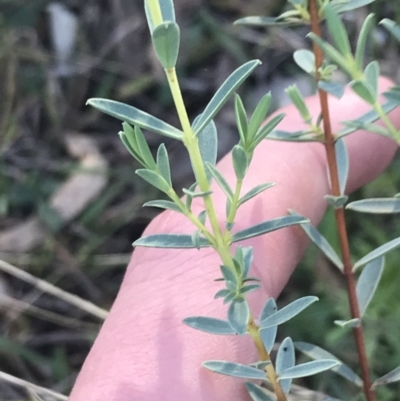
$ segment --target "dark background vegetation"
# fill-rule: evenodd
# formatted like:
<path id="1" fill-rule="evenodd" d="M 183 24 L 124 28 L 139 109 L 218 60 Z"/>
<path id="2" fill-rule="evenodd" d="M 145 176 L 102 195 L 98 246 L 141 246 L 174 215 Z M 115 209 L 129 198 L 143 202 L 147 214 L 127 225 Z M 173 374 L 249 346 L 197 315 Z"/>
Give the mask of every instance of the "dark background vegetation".
<path id="1" fill-rule="evenodd" d="M 117 135 L 120 123 L 84 106 L 89 97 L 105 97 L 129 103 L 178 126 L 163 74 L 152 53 L 141 0 L 65 0 L 57 4 L 67 8 L 77 32 L 64 27 L 56 3 L 48 0 L 0 0 L 0 258 L 106 309 L 110 307 L 117 292 L 132 251 L 131 245 L 158 211 L 139 207 L 157 194 L 134 174 L 135 163 L 122 146 Z M 283 89 L 294 80 L 305 95 L 313 91 L 312 84 L 293 63 L 291 55 L 294 50 L 307 47 L 306 28 L 286 29 L 250 29 L 231 26 L 235 19 L 252 14 L 275 15 L 282 10 L 283 1 L 195 0 L 176 0 L 176 8 L 182 34 L 179 71 L 185 99 L 192 117 L 200 113 L 215 90 L 239 64 L 258 57 L 264 61 L 240 91 L 250 111 L 262 95 L 272 89 L 275 108 L 287 103 Z M 41 293 L 35 287 L 0 272 L 0 370 L 67 395 L 99 329 L 99 321 L 58 299 Z M 323 346 L 356 367 L 356 354 L 350 333 L 333 325 L 333 319 L 347 318 L 347 302 L 342 278 L 314 249 L 310 250 L 279 300 L 283 304 L 303 295 L 317 294 L 322 300 L 283 328 L 282 337 L 289 333 L 294 339 L 312 342 Z M 387 256 L 387 266 L 376 297 L 371 305 L 366 323 L 368 351 L 375 375 L 382 375 L 400 364 L 400 281 L 398 251 Z M 400 223 L 396 217 L 356 216 L 348 213 L 354 260 L 373 248 L 397 236 L 400 231 Z M 399 83 L 399 48 L 383 30 L 377 30 L 370 42 L 369 56 L 382 60 L 382 70 Z M 353 41 L 364 18 L 372 9 L 379 19 L 389 17 L 400 22 L 400 2 L 383 0 L 346 16 L 351 37 Z M 381 178 L 357 193 L 357 197 L 391 196 L 400 191 L 399 163 L 397 159 Z M 189 164 L 181 146 L 167 139 L 176 187 L 181 188 L 191 182 Z M 220 135 L 220 155 L 226 153 L 237 139 L 232 107 L 225 107 L 216 120 Z M 354 390 L 328 372 L 319 376 L 318 381 L 300 383 L 328 392 L 347 401 Z M 0 381 L 0 401 L 30 399 L 25 390 Z M 337 248 L 332 214 L 327 214 L 320 229 Z M 379 391 L 379 401 L 400 400 L 399 386 L 394 385 Z M 55 40 L 57 34 L 72 41 L 72 51 L 64 55 Z M 163 138 L 149 134 L 148 138 L 154 150 Z"/>

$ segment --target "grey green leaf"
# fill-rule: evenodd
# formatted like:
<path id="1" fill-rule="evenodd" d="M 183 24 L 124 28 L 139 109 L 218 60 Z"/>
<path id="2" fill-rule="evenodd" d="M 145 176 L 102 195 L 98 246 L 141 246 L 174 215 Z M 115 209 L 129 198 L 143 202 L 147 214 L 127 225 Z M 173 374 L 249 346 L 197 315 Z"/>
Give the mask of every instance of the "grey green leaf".
<path id="1" fill-rule="evenodd" d="M 324 359 L 325 360 L 320 360 L 312 361 L 295 366 L 284 371 L 280 374 L 278 378 L 280 381 L 284 379 L 291 379 L 305 377 L 317 374 L 327 370 L 329 370 L 336 366 L 340 364 L 340 362 L 336 360 Z"/>
<path id="2" fill-rule="evenodd" d="M 155 234 L 139 238 L 133 244 L 133 246 L 151 247 L 158 248 L 195 248 L 193 244 L 192 239 L 190 235 L 182 234 Z M 211 246 L 208 240 L 204 238 L 200 238 L 200 247 L 202 248 Z"/>
<path id="3" fill-rule="evenodd" d="M 183 323 L 192 328 L 205 332 L 213 334 L 226 335 L 233 335 L 237 333 L 235 332 L 227 321 L 209 317 L 196 316 L 194 317 L 190 317 L 183 319 Z"/>
<path id="4" fill-rule="evenodd" d="M 381 377 L 376 380 L 375 381 L 372 386 L 374 388 L 378 386 L 385 385 L 391 383 L 400 381 L 400 366 L 399 366 L 393 370 L 385 375 Z"/>
<path id="5" fill-rule="evenodd" d="M 282 373 L 288 369 L 293 367 L 295 364 L 295 352 L 293 342 L 290 337 L 286 337 L 282 342 L 278 350 L 275 364 L 276 372 L 278 376 Z M 281 379 L 280 384 L 285 394 L 289 392 L 292 380 L 290 379 Z"/>
<path id="6" fill-rule="evenodd" d="M 347 205 L 345 209 L 353 210 L 358 212 L 367 213 L 391 214 L 400 213 L 400 199 L 395 197 L 393 198 L 382 198 L 368 199 L 357 201 L 352 202 Z"/>
<path id="7" fill-rule="evenodd" d="M 156 188 L 165 193 L 167 193 L 170 191 L 171 187 L 168 183 L 161 175 L 156 172 L 146 169 L 139 169 L 135 171 L 136 174 Z"/>
<path id="8" fill-rule="evenodd" d="M 247 327 L 250 316 L 250 312 L 249 307 L 245 299 L 234 299 L 230 305 L 228 311 L 228 319 L 229 323 L 236 332 L 240 335 L 244 335 L 247 331 Z"/>
<path id="9" fill-rule="evenodd" d="M 266 375 L 264 371 L 257 369 L 253 367 L 236 363 L 224 361 L 215 360 L 213 361 L 207 361 L 202 363 L 203 367 L 217 373 L 229 376 L 238 377 L 248 379 L 255 379 L 262 380 L 266 378 Z"/>
<path id="10" fill-rule="evenodd" d="M 246 382 L 245 385 L 248 392 L 253 401 L 274 401 L 270 396 L 266 394 L 264 390 L 259 386 L 255 384 L 250 382 Z"/>
<path id="11" fill-rule="evenodd" d="M 164 69 L 171 69 L 175 67 L 179 51 L 180 39 L 180 35 L 179 26 L 174 22 L 164 22 L 157 26 L 152 33 L 152 39 L 153 47 L 156 53 L 157 57 Z"/>

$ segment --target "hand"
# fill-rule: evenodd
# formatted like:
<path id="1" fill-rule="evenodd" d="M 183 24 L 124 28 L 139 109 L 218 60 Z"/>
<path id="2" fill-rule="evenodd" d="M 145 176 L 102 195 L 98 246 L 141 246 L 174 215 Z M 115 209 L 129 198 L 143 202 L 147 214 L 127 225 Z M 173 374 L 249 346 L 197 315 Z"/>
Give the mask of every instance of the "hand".
<path id="1" fill-rule="evenodd" d="M 209 359 L 220 359 L 244 363 L 255 362 L 257 358 L 252 342 L 248 337 L 212 335 L 194 330 L 182 324 L 183 317 L 200 315 L 226 319 L 226 307 L 212 297 L 222 284 L 212 281 L 219 276 L 219 257 L 211 250 L 174 250 L 138 248 L 134 253 L 118 296 L 106 321 L 85 363 L 70 397 L 70 401 L 187 401 L 248 400 L 241 380 L 215 374 L 201 367 L 202 362 Z M 298 144 L 265 140 L 257 150 L 245 182 L 243 193 L 260 183 L 273 181 L 276 185 L 244 205 L 239 211 L 235 226 L 237 230 L 268 219 L 285 215 L 290 207 L 308 218 L 317 225 L 327 208 L 323 196 L 329 193 L 325 152 L 321 144 L 312 143 Z M 268 296 L 277 297 L 302 256 L 307 244 L 304 234 L 298 227 L 284 229 L 247 241 L 254 249 L 253 275 L 262 279 L 263 289 L 251 294 L 249 298 L 251 308 L 257 315 Z M 397 150 L 397 146 L 392 140 L 360 131 L 346 138 L 351 163 L 347 192 L 353 191 L 376 177 L 385 169 Z M 341 101 L 330 99 L 332 126 L 337 131 L 341 120 L 351 119 L 368 111 L 370 107 L 348 91 Z M 192 233 L 195 229 L 182 215 L 167 211 L 158 216 L 148 227 L 145 233 Z M 297 131 L 303 124 L 295 108 L 290 106 L 282 110 L 288 114 L 279 128 L 291 131 Z M 233 183 L 234 177 L 230 154 L 219 163 L 218 168 Z M 215 202 L 223 223 L 226 197 L 215 187 Z M 307 102 L 313 116 L 320 110 L 318 97 L 310 97 Z M 400 127 L 400 109 L 390 115 L 393 122 Z M 389 81 L 381 79 L 381 90 L 389 89 Z"/>

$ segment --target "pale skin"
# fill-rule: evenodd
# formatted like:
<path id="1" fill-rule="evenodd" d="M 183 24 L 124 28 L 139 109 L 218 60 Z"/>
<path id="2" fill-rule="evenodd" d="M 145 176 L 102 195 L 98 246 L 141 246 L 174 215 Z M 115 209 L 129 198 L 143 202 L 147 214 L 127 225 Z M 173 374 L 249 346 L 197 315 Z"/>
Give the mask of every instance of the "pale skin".
<path id="1" fill-rule="evenodd" d="M 134 252 L 118 296 L 83 367 L 70 397 L 70 401 L 188 401 L 249 400 L 243 388 L 242 380 L 218 375 L 202 368 L 201 363 L 206 360 L 216 359 L 247 363 L 259 360 L 249 336 L 217 336 L 200 332 L 185 326 L 181 322 L 185 317 L 197 315 L 226 318 L 226 308 L 220 300 L 213 300 L 213 295 L 223 286 L 213 280 L 219 276 L 219 257 L 212 250 L 173 250 L 138 248 Z M 275 182 L 276 186 L 244 205 L 239 211 L 236 221 L 235 231 L 265 220 L 286 215 L 289 208 L 309 218 L 313 224 L 318 224 L 326 209 L 325 195 L 329 193 L 324 148 L 319 144 L 298 144 L 264 141 L 257 150 L 244 184 L 243 193 L 262 182 Z M 258 315 L 263 304 L 269 296 L 277 297 L 298 263 L 307 245 L 307 241 L 300 228 L 287 228 L 243 243 L 254 247 L 255 256 L 251 274 L 262 279 L 263 289 L 250 295 L 249 300 L 254 316 Z M 387 167 L 398 147 L 392 140 L 360 131 L 346 138 L 351 164 L 347 189 L 348 193 L 376 178 Z M 368 106 L 348 91 L 341 101 L 330 99 L 333 130 L 338 130 L 341 120 L 354 118 L 369 110 Z M 184 217 L 174 212 L 164 212 L 151 222 L 144 235 L 156 233 L 193 233 L 193 227 Z M 282 110 L 288 115 L 279 128 L 295 132 L 302 124 L 297 112 L 290 106 Z M 219 170 L 233 183 L 234 177 L 229 154 L 218 165 Z M 225 196 L 215 187 L 215 202 L 222 223 L 224 218 Z M 307 100 L 313 116 L 319 112 L 318 97 L 312 97 Z M 400 108 L 389 115 L 394 124 L 400 128 Z M 380 83 L 382 92 L 392 84 L 383 78 Z M 194 210 L 202 210 L 197 203 Z"/>

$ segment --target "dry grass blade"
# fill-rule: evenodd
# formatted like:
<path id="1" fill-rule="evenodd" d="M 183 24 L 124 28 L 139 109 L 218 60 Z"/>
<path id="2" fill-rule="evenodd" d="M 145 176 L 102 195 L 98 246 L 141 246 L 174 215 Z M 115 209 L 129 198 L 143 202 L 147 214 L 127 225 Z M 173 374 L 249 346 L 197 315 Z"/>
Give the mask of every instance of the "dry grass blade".
<path id="1" fill-rule="evenodd" d="M 64 395 L 43 387 L 38 386 L 34 384 L 18 378 L 8 374 L 0 371 L 0 380 L 3 380 L 18 386 L 23 387 L 28 391 L 32 391 L 36 393 L 53 397 L 54 400 L 58 400 L 67 401 L 68 397 Z"/>
<path id="2" fill-rule="evenodd" d="M 103 320 L 108 316 L 108 312 L 92 303 L 77 296 L 69 293 L 51 284 L 44 280 L 39 279 L 24 271 L 6 262 L 0 260 L 0 270 L 20 279 L 34 286 L 44 292 L 51 294 L 84 311 Z"/>

